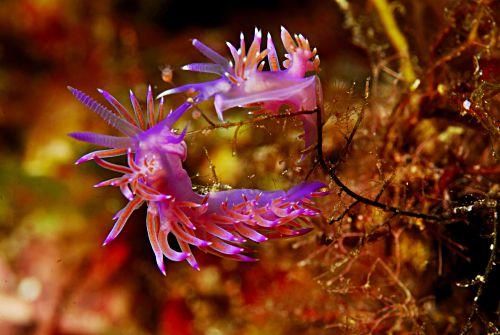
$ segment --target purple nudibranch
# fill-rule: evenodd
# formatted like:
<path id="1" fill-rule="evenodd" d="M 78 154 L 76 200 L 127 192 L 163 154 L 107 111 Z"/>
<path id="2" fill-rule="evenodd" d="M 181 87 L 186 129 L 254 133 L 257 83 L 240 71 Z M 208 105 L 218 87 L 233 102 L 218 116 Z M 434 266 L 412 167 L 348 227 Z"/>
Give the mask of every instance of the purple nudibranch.
<path id="1" fill-rule="evenodd" d="M 309 42 L 305 37 L 299 34 L 292 37 L 285 28 L 281 26 L 281 38 L 283 45 L 287 52 L 283 64 L 284 69 L 280 68 L 277 53 L 270 34 L 267 34 L 267 49 L 261 50 L 262 31 L 255 28 L 254 40 L 247 51 L 243 33 L 240 34 L 240 48 L 236 49 L 230 42 L 226 43 L 234 60 L 228 60 L 195 38 L 192 42 L 193 46 L 213 63 L 196 63 L 185 65 L 181 69 L 198 72 L 211 73 L 218 75 L 219 79 L 200 83 L 188 84 L 170 89 L 161 93 L 158 98 L 181 92 L 195 92 L 194 103 L 200 102 L 213 98 L 216 112 L 220 120 L 223 121 L 223 112 L 234 107 L 257 106 L 260 113 L 279 113 L 281 107 L 287 105 L 289 112 L 312 111 L 323 108 L 321 84 L 317 75 L 306 76 L 309 72 L 318 72 L 320 62 L 316 48 L 311 49 Z M 305 147 L 308 148 L 317 142 L 316 116 L 312 114 L 301 114 L 299 118 L 303 121 Z M 269 70 L 264 70 L 266 56 Z"/>
<path id="2" fill-rule="evenodd" d="M 104 246 L 114 240 L 124 227 L 131 214 L 143 204 L 147 205 L 146 224 L 149 238 L 159 269 L 165 274 L 164 257 L 173 261 L 186 260 L 194 269 L 200 269 L 191 249 L 192 245 L 206 252 L 241 261 L 251 261 L 256 260 L 247 255 L 246 241 L 262 242 L 273 237 L 288 237 L 301 235 L 310 231 L 310 219 L 320 214 L 311 198 L 325 193 L 320 190 L 327 186 L 320 182 L 309 182 L 300 184 L 286 191 L 264 191 L 252 189 L 237 189 L 201 194 L 194 191 L 188 174 L 182 163 L 186 159 L 187 149 L 184 139 L 186 132 L 176 133 L 172 125 L 192 106 L 187 101 L 162 119 L 163 98 L 155 109 L 151 86 L 148 90 L 146 111 L 143 111 L 134 94 L 130 94 L 133 110 L 132 114 L 110 94 L 102 90 L 98 90 L 113 108 L 115 113 L 79 90 L 69 87 L 70 92 L 82 103 L 119 131 L 124 136 L 111 136 L 87 132 L 80 132 L 69 134 L 75 139 L 108 148 L 87 154 L 78 160 L 77 164 L 92 160 L 102 167 L 120 173 L 118 177 L 98 183 L 95 187 L 108 186 L 118 186 L 129 203 L 114 216 L 115 224 L 105 240 Z M 109 162 L 106 158 L 127 155 L 127 166 Z M 174 236 L 178 246 L 172 246 L 170 235 Z"/>

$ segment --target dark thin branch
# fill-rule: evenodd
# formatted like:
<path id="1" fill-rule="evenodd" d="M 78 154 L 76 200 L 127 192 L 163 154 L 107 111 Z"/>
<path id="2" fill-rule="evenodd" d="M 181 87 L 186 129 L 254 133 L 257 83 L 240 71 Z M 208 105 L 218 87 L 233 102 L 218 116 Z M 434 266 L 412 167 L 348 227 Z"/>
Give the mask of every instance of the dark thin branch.
<path id="1" fill-rule="evenodd" d="M 472 303 L 472 308 L 470 313 L 465 324 L 462 328 L 460 332 L 461 335 L 465 335 L 471 330 L 474 317 L 479 314 L 479 304 L 482 297 L 490 275 L 492 272 L 495 266 L 498 247 L 498 211 L 498 207 L 493 209 L 493 225 L 492 242 L 490 248 L 491 251 L 488 262 L 480 280 L 478 282 L 478 287 Z"/>
<path id="2" fill-rule="evenodd" d="M 194 107 L 195 111 L 199 112 L 206 122 L 210 124 L 210 126 L 215 126 L 216 124 L 211 120 L 210 119 L 203 111 L 196 106 Z"/>
<path id="3" fill-rule="evenodd" d="M 339 179 L 335 172 L 335 168 L 331 166 L 325 161 L 322 148 L 322 118 L 320 108 L 315 110 L 317 117 L 317 136 L 318 140 L 317 147 L 317 158 L 324 172 L 328 174 L 332 181 L 351 197 L 356 200 L 365 204 L 382 209 L 384 211 L 393 213 L 393 214 L 435 221 L 443 220 L 448 218 L 448 215 L 438 215 L 428 214 L 406 210 L 393 206 L 376 201 L 358 194 L 352 190 Z"/>
<path id="4" fill-rule="evenodd" d="M 375 201 L 379 201 L 380 198 L 384 192 L 386 188 L 392 181 L 394 177 L 394 173 L 392 173 L 390 177 L 386 180 L 384 182 L 381 189 L 380 190 L 376 196 L 374 200 Z"/>
<path id="5" fill-rule="evenodd" d="M 356 206 L 356 205 L 361 202 L 358 200 L 356 200 L 350 204 L 339 216 L 335 218 L 331 218 L 329 222 L 330 225 L 336 222 L 340 221 L 349 213 L 352 208 Z M 378 201 L 388 185 L 390 184 L 394 176 L 394 174 L 392 174 L 388 179 L 384 181 L 384 183 L 382 187 L 376 196 L 374 200 L 374 201 Z"/>
<path id="6" fill-rule="evenodd" d="M 307 181 L 317 167 L 319 163 L 318 161 L 314 161 L 313 164 L 313 165 L 309 171 L 308 172 L 305 178 L 303 179 Z"/>
<path id="7" fill-rule="evenodd" d="M 209 156 L 208 151 L 206 147 L 203 147 L 205 155 L 208 161 L 210 170 L 211 170 L 213 180 L 214 180 L 215 185 L 219 186 L 220 184 L 218 177 L 216 173 L 215 167 L 212 161 Z"/>
<path id="8" fill-rule="evenodd" d="M 242 126 L 237 126 L 234 132 L 233 140 L 232 145 L 232 152 L 233 156 L 236 155 L 237 151 L 237 138 L 239 131 L 241 127 Z"/>
<path id="9" fill-rule="evenodd" d="M 242 121 L 238 122 L 228 122 L 216 124 L 206 127 L 202 129 L 188 132 L 187 134 L 190 135 L 202 132 L 209 130 L 222 129 L 220 128 L 226 129 L 234 127 L 240 127 L 244 125 L 257 123 L 268 120 L 273 119 L 284 119 L 300 115 L 313 114 L 317 111 L 300 111 L 302 112 L 287 113 L 268 115 L 257 117 Z"/>
<path id="10" fill-rule="evenodd" d="M 366 81 L 364 102 L 359 115 L 353 128 L 350 133 L 349 137 L 346 140 L 346 142 L 343 148 L 339 158 L 336 162 L 333 163 L 334 168 L 340 164 L 345 158 L 349 150 L 350 146 L 357 131 L 364 117 L 365 110 L 367 103 L 369 95 L 369 85 L 370 79 L 369 77 Z"/>
<path id="11" fill-rule="evenodd" d="M 329 222 L 330 225 L 337 222 L 341 221 L 350 211 L 351 209 L 361 202 L 358 200 L 356 200 L 350 204 L 340 215 L 334 218 L 334 217 L 331 218 Z"/>

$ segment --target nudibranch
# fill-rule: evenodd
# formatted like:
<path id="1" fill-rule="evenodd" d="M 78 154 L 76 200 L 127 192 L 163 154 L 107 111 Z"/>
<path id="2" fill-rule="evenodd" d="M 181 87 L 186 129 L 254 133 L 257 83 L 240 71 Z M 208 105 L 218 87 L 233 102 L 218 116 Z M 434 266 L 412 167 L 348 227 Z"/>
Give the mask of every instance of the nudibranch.
<path id="1" fill-rule="evenodd" d="M 242 261 L 252 261 L 244 244 L 249 240 L 260 243 L 274 237 L 289 237 L 304 234 L 311 230 L 310 219 L 319 214 L 311 198 L 322 194 L 323 183 L 315 182 L 302 183 L 286 191 L 263 191 L 252 189 L 235 189 L 201 194 L 194 191 L 188 174 L 182 165 L 188 153 L 184 138 L 187 132 L 176 133 L 172 126 L 191 106 L 189 102 L 184 103 L 161 120 L 163 112 L 163 99 L 156 110 L 154 106 L 152 90 L 148 88 L 146 111 L 142 110 L 134 94 L 129 93 L 133 108 L 132 114 L 111 95 L 103 90 L 98 90 L 115 110 L 116 114 L 76 88 L 68 88 L 77 99 L 124 135 L 111 136 L 87 132 L 80 132 L 69 134 L 75 139 L 107 148 L 90 153 L 77 160 L 77 164 L 92 160 L 103 167 L 121 174 L 121 176 L 99 183 L 95 186 L 118 186 L 129 203 L 114 216 L 115 224 L 103 244 L 109 244 L 122 230 L 131 214 L 143 204 L 147 205 L 146 224 L 149 238 L 159 269 L 165 274 L 164 257 L 173 261 L 186 260 L 194 269 L 200 269 L 191 249 L 192 245 L 206 252 Z M 114 164 L 105 158 L 126 155 L 127 165 Z"/>
<path id="2" fill-rule="evenodd" d="M 300 35 L 291 36 L 285 28 L 281 26 L 281 37 L 283 45 L 287 52 L 283 64 L 284 69 L 280 68 L 278 57 L 271 35 L 267 33 L 267 46 L 265 50 L 261 51 L 262 32 L 256 28 L 253 41 L 247 51 L 243 33 L 240 34 L 240 47 L 238 51 L 231 43 L 226 42 L 234 61 L 228 60 L 195 38 L 191 44 L 214 63 L 196 63 L 185 65 L 181 69 L 198 72 L 212 73 L 221 77 L 207 82 L 189 84 L 167 90 L 161 93 L 158 98 L 181 92 L 190 92 L 195 94 L 194 102 L 200 102 L 214 97 L 214 106 L 219 119 L 223 122 L 223 112 L 234 107 L 258 107 L 260 112 L 277 113 L 283 105 L 288 106 L 290 112 L 309 111 L 313 112 L 317 108 L 322 109 L 322 92 L 318 75 L 307 75 L 318 72 L 320 63 L 316 48 L 311 50 L 309 42 L 304 36 Z M 311 114 L 300 114 L 303 123 L 305 147 L 308 148 L 316 142 L 316 116 Z M 267 57 L 269 70 L 264 70 L 266 55 Z"/>

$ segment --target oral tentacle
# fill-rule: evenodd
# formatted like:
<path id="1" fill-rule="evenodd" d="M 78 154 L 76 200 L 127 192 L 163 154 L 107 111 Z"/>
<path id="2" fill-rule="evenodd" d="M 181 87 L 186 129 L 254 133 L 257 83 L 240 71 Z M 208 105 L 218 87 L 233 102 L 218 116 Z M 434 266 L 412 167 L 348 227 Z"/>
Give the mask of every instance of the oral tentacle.
<path id="1" fill-rule="evenodd" d="M 129 137 L 121 137 L 105 135 L 95 133 L 91 132 L 74 132 L 69 134 L 69 136 L 77 140 L 97 145 L 109 148 L 118 149 L 125 149 L 131 146 L 132 142 Z"/>
<path id="2" fill-rule="evenodd" d="M 97 114 L 105 121 L 110 125 L 121 132 L 125 135 L 129 136 L 133 136 L 139 133 L 141 130 L 132 124 L 116 115 L 108 109 L 81 91 L 74 88 L 68 86 L 68 88 L 73 95 L 83 104 L 88 108 Z"/>

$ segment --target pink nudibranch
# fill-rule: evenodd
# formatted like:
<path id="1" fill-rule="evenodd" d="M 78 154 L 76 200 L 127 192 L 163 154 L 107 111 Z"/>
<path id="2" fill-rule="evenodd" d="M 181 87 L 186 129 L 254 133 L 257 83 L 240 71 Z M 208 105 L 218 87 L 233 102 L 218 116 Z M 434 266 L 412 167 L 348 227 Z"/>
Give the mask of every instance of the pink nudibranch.
<path id="1" fill-rule="evenodd" d="M 271 237 L 289 237 L 304 234 L 311 230 L 309 223 L 311 218 L 320 214 L 310 197 L 323 195 L 324 184 L 320 182 L 309 182 L 300 184 L 286 191 L 264 191 L 252 189 L 238 189 L 200 194 L 193 191 L 192 183 L 182 163 L 186 158 L 187 152 L 185 140 L 186 130 L 179 134 L 173 131 L 172 126 L 192 105 L 186 101 L 162 120 L 163 99 L 156 110 L 154 106 L 152 91 L 148 88 L 146 112 L 143 112 L 132 91 L 130 95 L 134 113 L 129 113 L 126 108 L 107 92 L 98 90 L 116 111 L 116 114 L 80 91 L 70 87 L 71 93 L 81 102 L 124 135 L 120 137 L 80 131 L 69 135 L 76 139 L 108 148 L 93 152 L 80 158 L 77 163 L 93 160 L 102 167 L 120 173 L 121 176 L 101 182 L 95 186 L 117 186 L 129 203 L 114 216 L 115 223 L 104 244 L 110 243 L 122 231 L 131 213 L 144 204 L 148 205 L 146 223 L 149 238 L 159 269 L 165 274 L 164 257 L 173 261 L 186 260 L 194 269 L 200 269 L 191 249 L 192 245 L 206 252 L 242 261 L 256 260 L 245 254 L 247 250 L 244 243 L 248 240 L 261 243 Z M 121 155 L 127 155 L 127 165 L 118 165 L 104 159 Z M 173 246 L 168 235 L 173 236 L 176 242 Z"/>
<path id="2" fill-rule="evenodd" d="M 226 42 L 234 61 L 229 61 L 225 58 L 195 38 L 192 43 L 194 47 L 214 63 L 197 63 L 185 65 L 181 69 L 198 72 L 213 73 L 221 77 L 212 81 L 184 85 L 164 91 L 157 97 L 161 97 L 181 92 L 193 92 L 197 94 L 193 101 L 200 102 L 214 97 L 214 106 L 219 119 L 223 122 L 223 112 L 234 107 L 258 106 L 262 113 L 278 113 L 282 105 L 287 105 L 291 112 L 322 110 L 322 91 L 320 82 L 317 75 L 306 76 L 310 72 L 317 72 L 320 63 L 316 48 L 311 50 L 309 42 L 304 36 L 300 35 L 291 36 L 285 28 L 281 26 L 281 36 L 282 42 L 287 52 L 286 59 L 283 63 L 284 69 L 280 69 L 277 53 L 270 34 L 267 34 L 267 46 L 265 50 L 261 51 L 262 32 L 256 28 L 253 41 L 247 52 L 243 34 L 240 34 L 240 47 L 238 51 L 231 43 Z M 304 127 L 304 139 L 306 148 L 312 146 L 317 140 L 316 118 L 315 114 L 300 114 Z M 269 70 L 264 70 L 266 55 L 268 62 Z"/>

